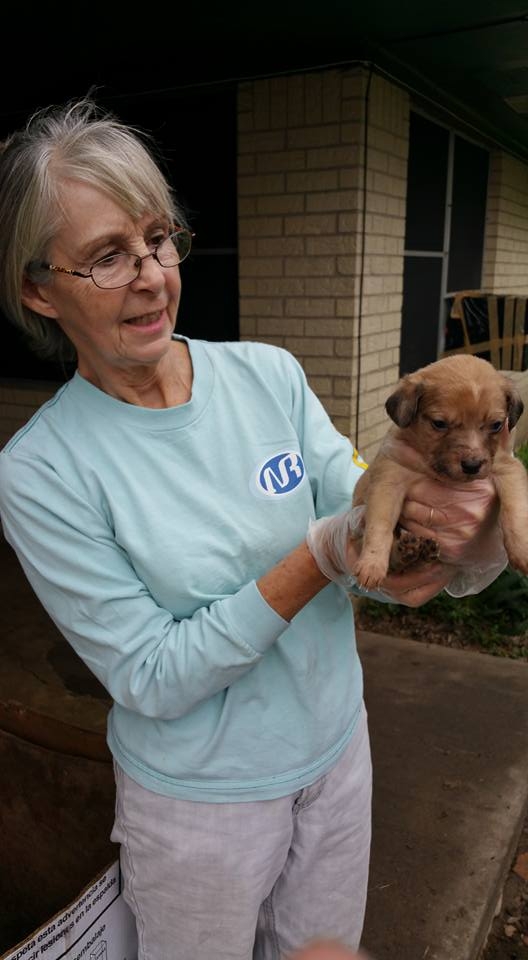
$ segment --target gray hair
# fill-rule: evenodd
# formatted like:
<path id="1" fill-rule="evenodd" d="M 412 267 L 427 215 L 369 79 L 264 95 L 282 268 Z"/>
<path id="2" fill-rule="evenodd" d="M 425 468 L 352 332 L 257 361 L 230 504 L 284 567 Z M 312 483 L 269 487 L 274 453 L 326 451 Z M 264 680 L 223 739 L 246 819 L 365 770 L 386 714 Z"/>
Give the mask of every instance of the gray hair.
<path id="1" fill-rule="evenodd" d="M 22 289 L 25 276 L 37 279 L 32 263 L 47 259 L 46 250 L 62 223 L 61 182 L 67 178 L 90 184 L 105 192 L 136 221 L 145 213 L 166 217 L 172 224 L 185 226 L 185 216 L 173 196 L 168 182 L 155 155 L 155 147 L 147 134 L 123 123 L 110 113 L 105 113 L 88 97 L 60 106 L 50 106 L 33 114 L 24 128 L 11 134 L 0 146 L 0 305 L 10 320 L 24 332 L 31 348 L 41 356 L 65 360 L 75 358 L 75 350 L 56 322 L 33 312 L 22 303 Z M 39 271 L 38 282 L 46 282 L 51 278 L 48 272 Z"/>

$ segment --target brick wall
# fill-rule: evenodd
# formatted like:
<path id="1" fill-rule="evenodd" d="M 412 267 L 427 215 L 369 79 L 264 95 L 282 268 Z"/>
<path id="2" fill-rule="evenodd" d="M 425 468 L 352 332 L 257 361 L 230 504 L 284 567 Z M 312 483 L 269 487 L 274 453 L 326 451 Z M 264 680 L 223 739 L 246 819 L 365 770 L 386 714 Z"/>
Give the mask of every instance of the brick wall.
<path id="1" fill-rule="evenodd" d="M 9 383 L 4 381 L 0 386 L 0 448 L 4 445 L 16 431 L 26 423 L 40 405 L 50 398 L 56 391 L 59 385 L 39 384 L 34 382 L 22 383 L 15 381 Z"/>
<path id="2" fill-rule="evenodd" d="M 272 342 L 288 348 L 301 362 L 312 385 L 340 431 L 351 436 L 365 456 L 372 453 L 387 426 L 382 403 L 397 377 L 400 335 L 408 118 L 408 97 L 375 75 L 369 84 L 365 70 L 348 69 L 245 83 L 239 93 L 238 148 L 240 319 L 241 338 Z M 363 176 L 366 92 L 368 96 L 368 167 L 365 197 Z M 365 209 L 365 244 L 363 248 L 363 213 Z"/>
<path id="3" fill-rule="evenodd" d="M 528 294 L 528 166 L 515 158 L 496 150 L 491 157 L 482 281 L 482 288 L 497 293 Z"/>
<path id="4" fill-rule="evenodd" d="M 409 118 L 409 98 L 406 93 L 374 74 L 371 83 L 368 112 L 367 186 L 365 229 L 365 252 L 362 306 L 359 337 L 356 348 L 361 350 L 359 391 L 358 430 L 360 449 L 367 460 L 377 448 L 389 425 L 383 404 L 399 376 L 399 358 L 403 281 Z M 352 388 L 357 390 L 357 377 Z"/>

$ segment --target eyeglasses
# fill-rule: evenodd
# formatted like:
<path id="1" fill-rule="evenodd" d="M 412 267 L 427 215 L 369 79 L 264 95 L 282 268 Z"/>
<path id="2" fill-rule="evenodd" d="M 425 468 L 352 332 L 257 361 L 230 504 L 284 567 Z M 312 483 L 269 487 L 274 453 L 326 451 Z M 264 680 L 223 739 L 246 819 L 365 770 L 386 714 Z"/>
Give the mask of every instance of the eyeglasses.
<path id="1" fill-rule="evenodd" d="M 90 278 L 96 286 L 102 289 L 116 289 L 130 284 L 139 276 L 143 261 L 153 256 L 161 267 L 169 268 L 179 265 L 190 253 L 193 238 L 195 234 L 184 228 L 179 228 L 155 245 L 155 249 L 150 253 L 143 256 L 126 253 L 113 254 L 97 260 L 91 267 L 88 273 L 84 273 L 45 262 L 30 265 L 44 269 L 77 277 Z"/>

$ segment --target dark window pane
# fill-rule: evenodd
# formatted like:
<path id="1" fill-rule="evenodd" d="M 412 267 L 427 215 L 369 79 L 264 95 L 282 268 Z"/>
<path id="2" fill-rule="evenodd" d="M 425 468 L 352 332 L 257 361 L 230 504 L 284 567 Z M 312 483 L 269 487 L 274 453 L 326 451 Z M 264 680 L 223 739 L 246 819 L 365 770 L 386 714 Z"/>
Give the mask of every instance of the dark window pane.
<path id="1" fill-rule="evenodd" d="M 442 127 L 411 111 L 410 122 L 405 248 L 411 250 L 424 250 L 439 251 L 443 250 L 449 132 Z"/>
<path id="2" fill-rule="evenodd" d="M 441 282 L 442 262 L 441 258 L 407 257 L 405 258 L 404 275 L 400 376 L 411 372 L 428 363 L 436 360 L 438 355 L 438 328 Z"/>
<path id="3" fill-rule="evenodd" d="M 453 190 L 448 277 L 448 290 L 453 292 L 469 289 L 480 289 L 481 278 L 489 162 L 489 155 L 487 151 L 457 136 L 455 141 L 453 181 Z"/>

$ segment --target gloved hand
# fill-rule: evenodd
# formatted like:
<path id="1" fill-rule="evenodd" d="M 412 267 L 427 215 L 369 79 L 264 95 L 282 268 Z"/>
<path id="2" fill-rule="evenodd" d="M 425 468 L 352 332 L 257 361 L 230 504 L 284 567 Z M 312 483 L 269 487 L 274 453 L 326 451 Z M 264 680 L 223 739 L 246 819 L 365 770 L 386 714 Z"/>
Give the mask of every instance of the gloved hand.
<path id="1" fill-rule="evenodd" d="M 338 583 L 349 590 L 356 586 L 356 578 L 349 572 L 359 554 L 360 545 L 357 541 L 361 534 L 361 520 L 364 507 L 355 507 L 344 513 L 334 516 L 324 517 L 317 520 L 310 520 L 306 539 L 308 547 L 319 569 L 330 580 Z"/>
<path id="2" fill-rule="evenodd" d="M 508 560 L 498 522 L 498 503 L 495 488 L 491 480 L 476 480 L 468 484 L 448 485 L 442 482 L 422 477 L 413 485 L 409 498 L 404 505 L 401 520 L 402 525 L 411 532 L 421 537 L 432 537 L 439 543 L 439 559 L 444 563 L 453 565 L 455 570 L 446 590 L 451 596 L 458 597 L 479 593 L 492 583 L 507 566 Z"/>
<path id="3" fill-rule="evenodd" d="M 359 556 L 364 506 L 358 506 L 345 513 L 335 516 L 326 517 L 310 522 L 306 539 L 308 547 L 319 569 L 328 579 L 338 583 L 348 591 L 357 593 L 361 591 L 354 576 L 350 572 Z M 439 593 L 452 576 L 452 568 L 441 563 L 420 563 L 400 572 L 388 574 L 381 587 L 374 592 L 369 591 L 369 596 L 384 602 L 393 602 L 413 607 L 420 606 Z"/>

